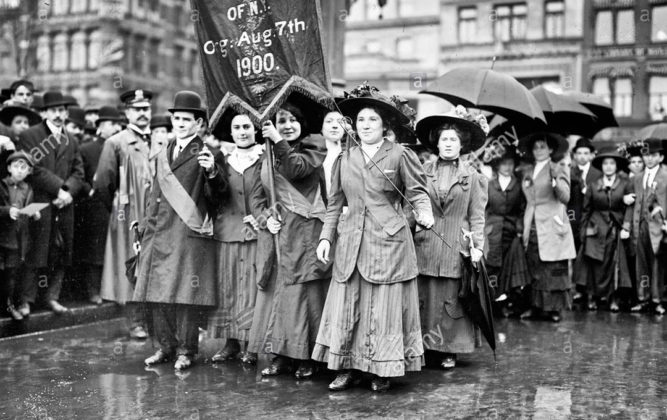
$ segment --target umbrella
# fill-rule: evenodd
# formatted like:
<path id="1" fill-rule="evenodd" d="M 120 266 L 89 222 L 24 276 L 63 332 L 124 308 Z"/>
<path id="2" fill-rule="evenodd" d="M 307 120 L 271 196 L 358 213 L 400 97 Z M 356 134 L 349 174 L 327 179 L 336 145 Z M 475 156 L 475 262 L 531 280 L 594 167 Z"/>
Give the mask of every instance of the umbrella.
<path id="1" fill-rule="evenodd" d="M 661 122 L 663 123 L 652 124 L 645 127 L 640 130 L 636 135 L 636 139 L 641 140 L 645 140 L 649 138 L 658 138 L 663 140 L 667 140 L 667 123 Z"/>
<path id="2" fill-rule="evenodd" d="M 600 97 L 591 93 L 581 92 L 569 91 L 563 93 L 563 95 L 571 98 L 583 105 L 595 114 L 597 118 L 598 131 L 603 128 L 610 127 L 617 127 L 619 126 L 613 113 L 613 110 L 610 104 Z"/>
<path id="3" fill-rule="evenodd" d="M 549 91 L 542 86 L 538 86 L 530 90 L 537 100 L 546 118 L 549 129 L 549 131 L 558 132 L 564 134 L 576 134 L 591 137 L 599 130 L 595 114 L 583 105 L 572 98 Z"/>
<path id="4" fill-rule="evenodd" d="M 463 257 L 463 272 L 461 289 L 458 296 L 464 310 L 471 319 L 474 324 L 479 328 L 493 352 L 495 357 L 496 344 L 495 339 L 495 335 L 494 320 L 492 312 L 492 300 L 488 274 L 485 265 L 483 258 L 477 263 L 472 263 L 470 257 Z M 473 247 L 472 233 L 464 231 L 464 236 L 468 237 L 470 241 L 470 247 Z"/>
<path id="5" fill-rule="evenodd" d="M 444 99 L 455 105 L 478 108 L 499 114 L 509 119 L 520 120 L 539 125 L 546 124 L 546 119 L 537 101 L 528 89 L 511 76 L 489 69 L 467 68 L 456 68 L 444 74 L 433 82 L 421 93 L 433 95 Z"/>

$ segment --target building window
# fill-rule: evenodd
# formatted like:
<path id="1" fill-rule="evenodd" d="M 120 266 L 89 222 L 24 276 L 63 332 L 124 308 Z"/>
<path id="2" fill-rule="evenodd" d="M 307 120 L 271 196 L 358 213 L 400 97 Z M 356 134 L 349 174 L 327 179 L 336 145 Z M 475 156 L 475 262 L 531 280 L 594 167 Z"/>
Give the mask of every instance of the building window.
<path id="1" fill-rule="evenodd" d="M 602 10 L 597 12 L 595 22 L 595 45 L 601 45 L 624 44 L 632 44 L 635 40 L 634 10 L 630 9 L 620 9 L 618 10 Z"/>
<path id="2" fill-rule="evenodd" d="M 87 11 L 87 1 L 89 0 L 71 0 L 71 6 L 70 13 L 82 13 Z"/>
<path id="3" fill-rule="evenodd" d="M 607 103 L 611 104 L 611 91 L 608 77 L 599 77 L 594 79 L 592 89 L 592 93 L 604 99 Z"/>
<path id="4" fill-rule="evenodd" d="M 134 71 L 140 73 L 144 73 L 144 69 L 146 54 L 146 40 L 142 37 L 137 37 L 135 41 L 134 66 Z"/>
<path id="5" fill-rule="evenodd" d="M 183 77 L 183 62 L 182 58 L 183 58 L 184 51 L 183 47 L 179 46 L 174 46 L 174 57 L 173 55 L 174 62 L 174 78 L 179 84 Z"/>
<path id="6" fill-rule="evenodd" d="M 565 17 L 565 8 L 564 1 L 560 0 L 561 1 L 547 1 L 545 4 L 545 34 L 547 38 L 559 38 L 564 36 L 565 22 L 564 15 Z"/>
<path id="7" fill-rule="evenodd" d="M 667 113 L 667 77 L 663 76 L 652 76 L 649 81 L 649 112 L 652 120 L 662 120 Z"/>
<path id="8" fill-rule="evenodd" d="M 88 51 L 88 69 L 97 69 L 99 65 L 99 61 L 102 53 L 101 38 L 101 34 L 99 31 L 95 31 L 90 34 L 90 41 Z"/>
<path id="9" fill-rule="evenodd" d="M 379 41 L 375 40 L 368 40 L 366 43 L 366 50 L 368 53 L 375 54 L 379 54 L 381 51 L 381 44 Z"/>
<path id="10" fill-rule="evenodd" d="M 56 36 L 54 40 L 53 57 L 53 71 L 62 71 L 67 70 L 69 58 L 68 49 L 68 43 L 67 34 L 61 33 Z"/>
<path id="11" fill-rule="evenodd" d="M 54 1 L 53 4 L 53 14 L 56 15 L 64 15 L 68 13 L 69 7 L 69 0 L 60 0 L 58 1 Z"/>
<path id="12" fill-rule="evenodd" d="M 72 36 L 72 40 L 71 49 L 72 53 L 70 56 L 70 69 L 75 70 L 82 70 L 86 68 L 86 60 L 88 55 L 86 49 L 86 34 L 83 32 L 77 32 Z"/>
<path id="13" fill-rule="evenodd" d="M 51 49 L 50 40 L 48 35 L 42 35 L 38 38 L 36 50 L 37 66 L 39 71 L 44 73 L 51 71 Z"/>
<path id="14" fill-rule="evenodd" d="M 474 42 L 477 30 L 477 7 L 464 7 L 458 9 L 458 33 L 459 43 L 463 44 L 468 43 L 472 43 Z"/>
<path id="15" fill-rule="evenodd" d="M 652 25 L 652 38 L 651 38 L 653 42 L 667 42 L 667 5 L 660 5 L 652 8 L 652 15 L 651 19 Z"/>
<path id="16" fill-rule="evenodd" d="M 161 56 L 160 45 L 160 40 L 151 40 L 150 45 L 150 49 L 152 53 L 150 58 L 149 73 L 154 76 L 157 76 L 159 71 L 160 65 Z"/>
<path id="17" fill-rule="evenodd" d="M 416 7 L 416 3 L 412 0 L 399 0 L 398 5 L 398 15 L 401 17 L 407 17 L 416 15 L 419 10 L 419 7 Z"/>
<path id="18" fill-rule="evenodd" d="M 526 35 L 526 22 L 527 8 L 525 3 L 519 3 L 521 4 L 503 5 L 499 5 L 494 7 L 495 23 L 495 37 L 497 41 L 506 42 L 512 40 L 518 40 L 525 39 Z"/>
<path id="19" fill-rule="evenodd" d="M 633 88 L 631 79 L 627 78 L 619 78 L 614 80 L 614 88 L 613 96 L 614 98 L 613 105 L 614 115 L 621 117 L 628 117 L 632 115 Z"/>
<path id="20" fill-rule="evenodd" d="M 406 59 L 413 58 L 414 54 L 414 43 L 412 37 L 401 37 L 396 40 L 396 54 L 399 59 Z"/>

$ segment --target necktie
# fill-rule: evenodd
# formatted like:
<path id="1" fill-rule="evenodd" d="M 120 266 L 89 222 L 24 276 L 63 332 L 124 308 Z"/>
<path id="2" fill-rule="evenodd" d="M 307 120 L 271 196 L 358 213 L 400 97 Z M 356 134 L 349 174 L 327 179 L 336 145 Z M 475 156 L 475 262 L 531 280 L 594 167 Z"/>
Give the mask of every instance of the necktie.
<path id="1" fill-rule="evenodd" d="M 173 155 L 173 160 L 175 161 L 181 152 L 183 148 L 182 145 L 176 145 L 175 150 L 174 157 Z"/>

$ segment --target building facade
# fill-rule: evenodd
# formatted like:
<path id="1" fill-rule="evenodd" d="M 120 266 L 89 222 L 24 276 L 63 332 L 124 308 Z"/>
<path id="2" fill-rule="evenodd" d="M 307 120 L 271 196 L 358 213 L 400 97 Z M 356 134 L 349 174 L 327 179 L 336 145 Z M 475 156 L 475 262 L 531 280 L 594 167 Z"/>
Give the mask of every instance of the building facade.
<path id="1" fill-rule="evenodd" d="M 612 106 L 619 122 L 625 129 L 617 130 L 619 135 L 628 135 L 628 131 L 655 121 L 662 120 L 667 112 L 667 1 L 653 0 L 587 0 L 584 15 L 586 29 L 584 39 L 584 60 L 583 73 L 585 77 L 584 88 L 605 98 Z"/>

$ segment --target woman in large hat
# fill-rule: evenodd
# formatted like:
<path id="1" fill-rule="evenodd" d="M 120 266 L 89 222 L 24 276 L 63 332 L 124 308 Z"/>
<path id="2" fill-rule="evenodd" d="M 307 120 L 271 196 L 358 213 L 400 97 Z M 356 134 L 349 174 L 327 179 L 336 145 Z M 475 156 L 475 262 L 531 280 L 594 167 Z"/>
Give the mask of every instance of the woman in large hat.
<path id="1" fill-rule="evenodd" d="M 268 160 L 264 162 L 253 189 L 252 206 L 254 214 L 263 229 L 267 229 L 273 235 L 278 235 L 278 251 L 276 263 L 260 281 L 263 289 L 259 291 L 251 329 L 248 351 L 274 354 L 271 365 L 260 372 L 265 376 L 273 376 L 291 372 L 296 365 L 295 377 L 300 380 L 314 375 L 315 367 L 310 357 L 319 325 L 330 277 L 330 265 L 320 263 L 313 252 L 317 245 L 324 219 L 326 198 L 325 188 L 323 184 L 322 165 L 326 155 L 325 142 L 321 135 L 315 133 L 320 130 L 322 122 L 312 110 L 322 108 L 311 102 L 298 101 L 294 94 L 278 111 L 273 122 L 267 121 L 262 128 L 262 136 L 272 142 L 275 155 L 274 186 L 270 184 Z M 273 207 L 268 199 L 274 187 L 277 201 Z"/>
<path id="2" fill-rule="evenodd" d="M 481 343 L 479 331 L 465 313 L 458 298 L 463 272 L 463 257 L 470 257 L 474 264 L 483 256 L 484 240 L 485 211 L 488 195 L 486 177 L 478 173 L 471 162 L 461 157 L 483 146 L 486 136 L 482 115 L 478 119 L 460 105 L 447 114 L 426 117 L 417 123 L 416 130 L 421 142 L 429 146 L 438 159 L 425 164 L 428 190 L 435 218 L 433 229 L 443 237 L 444 241 L 428 231 L 418 231 L 415 235 L 415 241 L 419 274 L 419 290 L 422 332 L 426 338 L 423 342 L 428 354 L 432 354 L 443 369 L 455 368 L 457 353 L 472 353 Z"/>
<path id="3" fill-rule="evenodd" d="M 318 258 L 325 263 L 334 258 L 333 275 L 312 359 L 327 363 L 328 368 L 339 373 L 328 388 L 335 392 L 353 386 L 361 371 L 373 374 L 371 386 L 374 391 L 386 391 L 390 386 L 389 378 L 403 376 L 406 371 L 420 371 L 423 363 L 423 348 L 419 317 L 416 256 L 409 226 L 402 208 L 401 190 L 416 210 L 416 221 L 429 229 L 433 223 L 432 212 L 425 186 L 423 171 L 416 155 L 400 145 L 384 139 L 388 128 L 407 121 L 407 117 L 400 112 L 393 103 L 372 87 L 362 85 L 355 96 L 339 103 L 342 113 L 354 121 L 358 139 L 351 139 L 351 147 L 341 154 L 334 166 L 329 206 L 317 251 Z M 345 204 L 349 208 L 344 218 L 340 218 Z M 330 254 L 335 241 L 335 256 Z"/>
<path id="4" fill-rule="evenodd" d="M 611 311 L 618 311 L 619 307 L 615 293 L 619 288 L 632 288 L 626 254 L 621 240 L 629 238 L 630 232 L 622 227 L 626 218 L 628 228 L 632 210 L 624 203 L 624 196 L 631 192 L 630 180 L 620 173 L 627 171 L 629 161 L 614 149 L 601 152 L 592 160 L 592 166 L 602 171 L 603 177 L 592 183 L 587 190 L 584 200 L 581 229 L 581 240 L 582 246 L 576 261 L 574 270 L 576 283 L 585 288 L 588 296 L 588 309 L 596 310 L 598 303 L 608 304 Z"/>
<path id="5" fill-rule="evenodd" d="M 221 138 L 234 141 L 235 147 L 229 154 L 224 156 L 228 169 L 227 176 L 229 189 L 218 205 L 217 214 L 214 221 L 214 235 L 217 245 L 217 259 L 218 307 L 209 317 L 207 330 L 212 338 L 226 338 L 225 346 L 212 357 L 214 364 L 240 356 L 243 363 L 256 364 L 257 354 L 244 351 L 247 344 L 255 306 L 258 274 L 256 268 L 258 230 L 259 224 L 253 215 L 250 200 L 252 189 L 256 181 L 260 176 L 263 148 L 257 142 L 259 131 L 247 114 L 230 112 L 221 119 L 222 130 L 226 134 Z"/>
<path id="6" fill-rule="evenodd" d="M 566 154 L 568 147 L 567 140 L 561 136 L 553 133 L 536 133 L 523 138 L 520 142 L 531 163 L 524 168 L 522 179 L 522 188 L 527 202 L 523 226 L 523 240 L 531 278 L 531 308 L 520 315 L 524 319 L 543 314 L 553 322 L 560 322 L 562 309 L 571 307 L 571 283 L 568 273 L 568 260 L 576 257 L 573 235 L 568 216 L 567 205 L 570 198 L 570 170 L 565 160 L 560 158 Z M 554 163 L 553 158 L 561 159 Z"/>
<path id="7" fill-rule="evenodd" d="M 515 147 L 510 144 L 499 144 L 489 163 L 492 170 L 492 177 L 489 181 L 488 188 L 488 202 L 486 208 L 486 216 L 485 235 L 488 245 L 488 250 L 485 257 L 491 285 L 495 291 L 495 296 L 503 316 L 508 316 L 516 309 L 521 288 L 530 283 L 524 250 L 522 245 L 523 225 L 523 216 L 525 208 L 525 199 L 521 187 L 521 181 L 516 175 L 515 170 L 520 163 L 520 159 Z"/>

